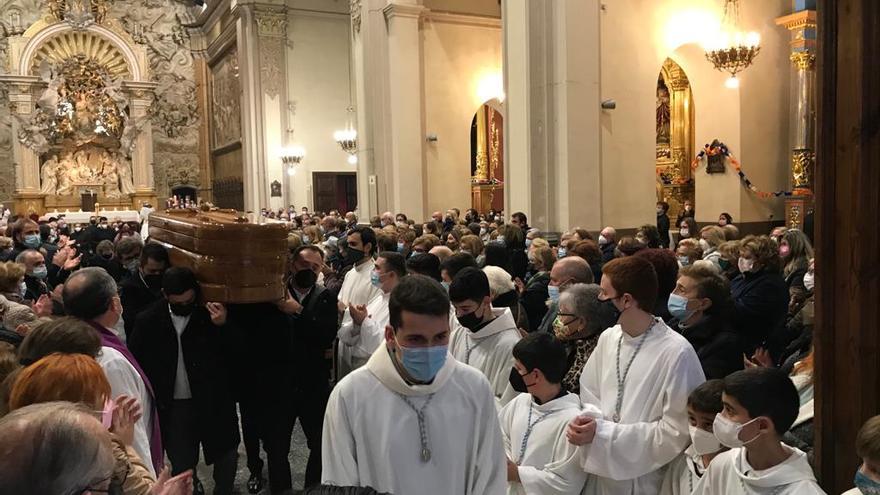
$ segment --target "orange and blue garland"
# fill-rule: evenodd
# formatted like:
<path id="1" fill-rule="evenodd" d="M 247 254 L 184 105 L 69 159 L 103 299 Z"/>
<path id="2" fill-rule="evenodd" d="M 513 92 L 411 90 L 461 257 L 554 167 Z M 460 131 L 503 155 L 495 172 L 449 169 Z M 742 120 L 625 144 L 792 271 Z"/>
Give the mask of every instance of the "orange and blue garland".
<path id="1" fill-rule="evenodd" d="M 722 143 L 716 146 L 705 145 L 705 148 L 697 156 L 693 161 L 691 165 L 692 171 L 695 171 L 700 163 L 709 156 L 723 155 L 734 167 L 743 185 L 758 197 L 764 199 L 779 197 L 801 196 L 809 193 L 800 189 L 796 189 L 792 191 L 786 191 L 782 190 L 774 192 L 767 192 L 759 190 L 746 176 L 742 170 L 740 162 L 732 155 L 727 146 Z"/>

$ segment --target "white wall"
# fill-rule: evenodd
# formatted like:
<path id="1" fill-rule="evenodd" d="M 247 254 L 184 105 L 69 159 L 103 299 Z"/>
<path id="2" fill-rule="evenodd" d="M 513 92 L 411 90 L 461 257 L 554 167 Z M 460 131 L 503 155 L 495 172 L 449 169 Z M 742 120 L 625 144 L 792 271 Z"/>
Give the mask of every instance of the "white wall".
<path id="1" fill-rule="evenodd" d="M 426 204 L 428 212 L 456 207 L 463 209 L 471 206 L 470 169 L 470 131 L 472 119 L 482 102 L 478 94 L 479 83 L 487 75 L 501 72 L 501 28 L 426 21 L 422 30 L 423 40 L 425 130 L 438 136 L 438 142 L 425 144 L 426 162 Z"/>
<path id="2" fill-rule="evenodd" d="M 288 118 L 294 129 L 293 140 L 306 149 L 306 155 L 296 174 L 288 182 L 287 186 L 293 202 L 299 208 L 303 206 L 313 207 L 312 172 L 356 172 L 356 166 L 348 165 L 347 156 L 333 139 L 333 132 L 347 126 L 347 108 L 349 104 L 349 18 L 347 14 L 312 13 L 301 10 L 290 10 L 288 21 L 288 38 L 291 42 L 287 49 L 288 93 L 290 100 L 295 102 L 295 116 L 288 113 Z"/>
<path id="3" fill-rule="evenodd" d="M 602 157 L 603 221 L 607 224 L 623 227 L 633 227 L 654 221 L 655 183 L 655 101 L 656 81 L 664 58 L 671 57 L 685 69 L 692 86 L 696 111 L 696 145 L 698 149 L 714 138 L 723 139 L 741 160 L 745 171 L 761 189 L 770 190 L 785 188 L 788 165 L 788 91 L 790 76 L 788 30 L 774 25 L 774 18 L 788 13 L 790 2 L 783 0 L 743 3 L 740 24 L 744 30 L 756 30 L 762 35 L 762 50 L 754 65 L 742 74 L 740 91 L 723 87 L 724 75 L 715 71 L 694 43 L 720 23 L 720 3 L 712 0 L 669 0 L 662 2 L 645 2 L 641 0 L 606 1 L 601 20 L 602 80 L 602 99 L 616 99 L 618 109 L 603 112 Z M 737 222 L 766 221 L 771 213 L 778 220 L 783 212 L 783 200 L 759 200 L 740 185 L 733 169 L 721 177 L 697 173 L 697 221 L 715 221 L 720 211 L 729 211 Z"/>

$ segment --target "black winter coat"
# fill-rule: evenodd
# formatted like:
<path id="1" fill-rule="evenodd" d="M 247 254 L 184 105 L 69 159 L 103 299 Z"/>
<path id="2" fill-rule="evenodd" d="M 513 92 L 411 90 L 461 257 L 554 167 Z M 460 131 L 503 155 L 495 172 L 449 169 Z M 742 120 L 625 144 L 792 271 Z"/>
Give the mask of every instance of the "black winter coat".
<path id="1" fill-rule="evenodd" d="M 239 440 L 238 419 L 230 387 L 229 366 L 228 358 L 231 348 L 236 347 L 236 333 L 229 323 L 221 327 L 214 326 L 205 307 L 200 305 L 193 311 L 189 322 L 180 338 L 185 366 L 194 404 L 199 418 L 198 435 L 203 444 L 207 464 L 211 464 L 218 457 L 237 447 Z M 129 337 L 128 346 L 152 384 L 161 425 L 168 424 L 167 415 L 173 399 L 178 357 L 178 346 L 177 335 L 171 319 L 167 302 L 163 299 L 154 303 L 141 312 L 136 320 L 134 332 Z M 176 434 L 163 428 L 163 436 Z"/>
<path id="2" fill-rule="evenodd" d="M 758 346 L 765 346 L 774 358 L 778 358 L 784 344 L 776 341 L 779 334 L 783 329 L 787 315 L 789 292 L 785 281 L 780 273 L 763 270 L 756 273 L 749 272 L 740 275 L 731 282 L 731 292 L 734 304 L 733 319 L 734 328 L 745 340 L 746 352 L 750 354 Z"/>
<path id="3" fill-rule="evenodd" d="M 723 321 L 715 317 L 710 316 L 691 327 L 682 328 L 679 321 L 673 321 L 673 328 L 684 336 L 692 345 L 697 353 L 707 380 L 714 379 L 722 379 L 731 373 L 743 369 L 743 358 L 744 348 L 742 338 Z"/>

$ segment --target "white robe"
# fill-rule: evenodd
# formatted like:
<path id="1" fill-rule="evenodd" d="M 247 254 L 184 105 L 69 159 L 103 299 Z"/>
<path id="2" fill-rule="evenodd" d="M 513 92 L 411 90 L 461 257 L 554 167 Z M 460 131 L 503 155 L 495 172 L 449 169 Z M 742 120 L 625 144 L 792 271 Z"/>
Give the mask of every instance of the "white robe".
<path id="1" fill-rule="evenodd" d="M 668 465 L 661 489 L 661 495 L 690 495 L 707 469 L 703 461 L 703 456 L 696 453 L 691 445 L 671 463 Z"/>
<path id="2" fill-rule="evenodd" d="M 596 348 L 585 365 L 580 379 L 582 403 L 596 405 L 604 414 L 604 419 L 597 419 L 597 431 L 589 449 L 581 448 L 582 465 L 586 472 L 596 475 L 588 479 L 588 492 L 600 495 L 650 495 L 659 493 L 665 466 L 682 453 L 690 442 L 686 406 L 689 393 L 705 380 L 701 364 L 691 344 L 657 318 L 626 378 L 619 423 L 613 422 L 618 391 L 616 364 L 619 338 L 623 335 L 620 353 L 620 370 L 622 375 L 642 336 L 633 338 L 623 333 L 620 325 L 609 328 L 600 337 Z"/>
<path id="3" fill-rule="evenodd" d="M 780 464 L 769 469 L 761 471 L 754 470 L 747 462 L 745 448 L 733 449 L 721 454 L 713 460 L 708 469 L 694 489 L 694 495 L 737 495 L 741 494 L 756 495 L 816 495 L 825 493 L 818 485 L 805 453 L 793 447 L 784 447 L 792 452 L 791 456 Z"/>
<path id="4" fill-rule="evenodd" d="M 352 369 L 356 369 L 364 365 L 375 350 L 384 343 L 385 329 L 389 322 L 390 315 L 388 305 L 390 298 L 390 293 L 382 293 L 371 300 L 367 307 L 367 318 L 359 325 L 348 317 L 337 333 L 340 343 L 340 347 L 344 346 L 351 357 Z"/>
<path id="5" fill-rule="evenodd" d="M 450 353 L 459 361 L 479 369 L 487 378 L 492 386 L 499 410 L 518 394 L 510 386 L 509 380 L 514 361 L 512 350 L 521 337 L 509 308 L 493 308 L 492 310 L 496 318 L 483 328 L 475 333 L 461 326 L 453 330 L 450 340 L 449 347 Z"/>
<path id="6" fill-rule="evenodd" d="M 357 305 L 366 305 L 374 298 L 382 294 L 382 290 L 372 285 L 371 274 L 375 267 L 375 260 L 369 259 L 360 265 L 356 265 L 346 273 L 337 300 L 347 306 L 352 304 Z M 354 360 L 351 352 L 352 348 L 345 346 L 338 346 L 338 367 L 337 372 L 340 378 L 343 377 L 354 369 Z M 343 316 L 342 325 L 351 323 L 350 313 L 346 310 Z"/>
<path id="7" fill-rule="evenodd" d="M 578 396 L 570 393 L 541 405 L 536 404 L 530 394 L 522 393 L 512 400 L 500 411 L 500 421 L 506 454 L 509 459 L 519 465 L 520 483 L 508 482 L 508 495 L 519 495 L 534 494 L 549 495 L 580 494 L 586 481 L 587 475 L 580 466 L 578 449 L 567 441 L 565 433 L 568 424 L 572 419 L 580 414 L 580 401 Z M 528 427 L 531 407 L 531 422 L 534 426 L 528 438 L 524 455 L 520 460 L 523 440 Z"/>
<path id="8" fill-rule="evenodd" d="M 332 391 L 325 414 L 322 444 L 322 483 L 340 486 L 372 487 L 378 491 L 396 494 L 453 495 L 502 495 L 506 487 L 506 467 L 501 435 L 491 390 L 487 380 L 476 370 L 449 358 L 430 385 L 408 385 L 401 377 L 386 346 L 380 346 L 365 366 L 345 377 Z M 405 396 L 419 409 L 430 399 L 424 410 L 430 461 L 423 462 L 417 414 L 400 396 Z"/>

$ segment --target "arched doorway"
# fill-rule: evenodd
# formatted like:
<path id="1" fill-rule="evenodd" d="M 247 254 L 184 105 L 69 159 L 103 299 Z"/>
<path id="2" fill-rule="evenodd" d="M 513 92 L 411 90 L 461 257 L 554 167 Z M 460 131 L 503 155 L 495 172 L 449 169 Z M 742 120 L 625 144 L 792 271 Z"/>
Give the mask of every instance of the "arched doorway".
<path id="1" fill-rule="evenodd" d="M 657 81 L 656 132 L 656 158 L 657 200 L 666 202 L 670 205 L 669 218 L 676 218 L 686 200 L 694 202 L 695 198 L 694 181 L 689 163 L 695 154 L 694 136 L 695 132 L 695 112 L 690 82 L 683 69 L 674 61 L 668 58 L 664 62 Z"/>
<path id="2" fill-rule="evenodd" d="M 500 212 L 504 207 L 504 197 L 503 184 L 504 180 L 503 145 L 503 116 L 498 109 L 499 105 L 498 101 L 493 99 L 480 106 L 471 122 L 471 163 L 470 167 L 471 175 L 472 207 L 482 214 L 487 213 L 490 209 Z"/>

